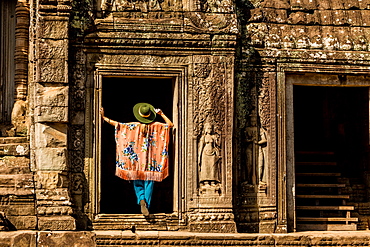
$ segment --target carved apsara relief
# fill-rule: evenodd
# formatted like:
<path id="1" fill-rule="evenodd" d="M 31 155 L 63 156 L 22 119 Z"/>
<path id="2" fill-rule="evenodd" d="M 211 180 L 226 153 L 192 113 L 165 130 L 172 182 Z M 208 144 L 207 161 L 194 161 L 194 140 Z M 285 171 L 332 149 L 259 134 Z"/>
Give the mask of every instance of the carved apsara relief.
<path id="1" fill-rule="evenodd" d="M 223 161 L 221 154 L 222 150 L 221 141 L 221 136 L 224 130 L 222 120 L 225 116 L 225 66 L 225 62 L 220 58 L 205 55 L 194 57 L 194 78 L 195 82 L 194 93 L 194 134 L 197 138 L 197 159 L 198 183 L 202 192 L 220 193 L 220 188 L 222 167 L 221 165 Z M 207 188 L 211 186 L 216 188 Z"/>
<path id="2" fill-rule="evenodd" d="M 212 123 L 207 122 L 204 124 L 203 133 L 201 137 L 200 137 L 198 149 L 198 155 L 199 175 L 199 181 L 201 185 L 215 185 L 220 183 L 220 170 L 219 163 L 221 159 L 220 153 L 219 142 L 219 136 L 216 134 L 214 132 Z"/>
<path id="3" fill-rule="evenodd" d="M 260 189 L 265 190 L 267 182 L 266 178 L 268 163 L 268 150 L 267 152 L 269 136 L 268 132 L 270 120 L 269 115 L 270 100 L 269 98 L 268 79 L 262 78 L 258 84 L 257 82 L 250 92 L 252 99 L 253 111 L 248 117 L 247 124 L 245 130 L 245 140 L 246 146 L 245 157 L 246 166 L 245 164 L 246 179 L 245 184 L 254 185 L 258 185 Z"/>

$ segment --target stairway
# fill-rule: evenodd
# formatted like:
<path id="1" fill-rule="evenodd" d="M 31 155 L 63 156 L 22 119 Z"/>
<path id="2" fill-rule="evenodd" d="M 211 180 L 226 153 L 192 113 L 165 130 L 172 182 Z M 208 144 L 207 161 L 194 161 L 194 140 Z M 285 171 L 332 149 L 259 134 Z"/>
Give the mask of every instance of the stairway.
<path id="1" fill-rule="evenodd" d="M 342 175 L 339 171 L 337 163 L 333 161 L 334 152 L 297 152 L 296 172 L 296 223 L 297 231 L 318 230 L 339 230 L 352 231 L 357 229 L 356 223 L 358 218 L 351 217 L 351 212 L 355 207 L 346 205 L 351 195 L 342 194 L 342 189 L 346 187 L 346 183 L 339 183 L 338 180 Z M 324 161 L 314 161 L 315 159 Z"/>

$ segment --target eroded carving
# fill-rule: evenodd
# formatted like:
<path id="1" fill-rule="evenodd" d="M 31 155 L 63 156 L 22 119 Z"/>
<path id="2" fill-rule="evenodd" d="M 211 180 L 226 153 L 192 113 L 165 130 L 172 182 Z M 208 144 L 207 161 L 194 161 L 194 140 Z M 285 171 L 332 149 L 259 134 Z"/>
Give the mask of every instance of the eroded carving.
<path id="1" fill-rule="evenodd" d="M 236 19 L 233 14 L 223 14 L 215 13 L 215 14 L 200 12 L 191 12 L 186 14 L 185 23 L 188 28 L 194 31 L 201 32 L 223 32 L 227 33 L 236 34 L 238 30 Z"/>
<path id="2" fill-rule="evenodd" d="M 166 0 L 162 1 L 158 0 L 141 0 L 137 1 L 131 0 L 104 0 L 101 4 L 101 9 L 107 13 L 114 12 L 119 11 L 117 12 L 130 11 L 144 12 L 159 11 L 180 11 L 182 8 L 182 0 Z"/>
<path id="3" fill-rule="evenodd" d="M 256 172 L 257 156 L 258 150 L 259 148 L 257 142 L 258 144 L 258 136 L 257 117 L 254 112 L 249 118 L 249 124 L 246 128 L 245 130 L 245 134 L 246 140 L 245 138 L 246 146 L 246 172 L 247 172 L 246 176 L 247 180 L 245 182 L 248 184 L 256 184 Z"/>

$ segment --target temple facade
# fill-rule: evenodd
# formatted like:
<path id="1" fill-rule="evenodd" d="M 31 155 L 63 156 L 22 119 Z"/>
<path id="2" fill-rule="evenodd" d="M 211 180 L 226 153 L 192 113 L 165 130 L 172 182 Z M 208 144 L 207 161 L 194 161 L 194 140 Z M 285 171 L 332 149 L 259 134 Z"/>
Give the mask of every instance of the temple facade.
<path id="1" fill-rule="evenodd" d="M 210 245 L 214 246 L 275 245 L 328 244 L 327 231 L 346 231 L 350 244 L 369 244 L 370 196 L 369 124 L 370 54 L 370 2 L 362 0 L 246 0 L 5 0 L 0 2 L 0 191 L 0 240 L 15 246 L 62 245 L 71 241 L 86 246 L 119 244 L 124 245 Z M 149 218 L 141 215 L 131 183 L 115 176 L 116 155 L 114 128 L 102 120 L 98 110 L 104 107 L 106 116 L 120 122 L 135 121 L 131 108 L 138 102 L 147 102 L 162 110 L 174 123 L 170 143 L 170 175 L 162 182 L 156 183 Z M 345 236 L 329 239 L 331 245 L 343 244 Z"/>

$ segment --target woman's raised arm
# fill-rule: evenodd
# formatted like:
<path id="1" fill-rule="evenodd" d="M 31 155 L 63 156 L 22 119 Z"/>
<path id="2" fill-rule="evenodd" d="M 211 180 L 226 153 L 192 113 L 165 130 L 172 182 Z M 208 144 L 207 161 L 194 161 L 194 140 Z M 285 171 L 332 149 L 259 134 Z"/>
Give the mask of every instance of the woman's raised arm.
<path id="1" fill-rule="evenodd" d="M 107 122 L 109 124 L 113 126 L 117 126 L 118 122 L 110 119 L 104 116 L 104 108 L 100 108 L 100 114 L 103 120 Z"/>
<path id="2" fill-rule="evenodd" d="M 157 114 L 161 115 L 161 117 L 165 120 L 166 124 L 170 127 L 168 128 L 172 128 L 174 125 L 171 120 L 169 120 L 167 116 L 163 113 L 161 109 L 155 109 L 156 113 Z"/>

